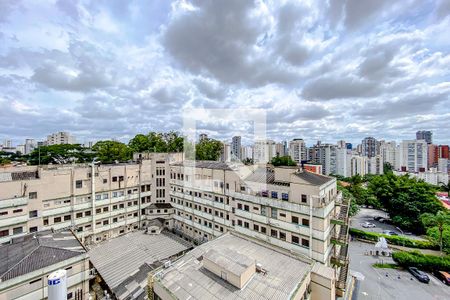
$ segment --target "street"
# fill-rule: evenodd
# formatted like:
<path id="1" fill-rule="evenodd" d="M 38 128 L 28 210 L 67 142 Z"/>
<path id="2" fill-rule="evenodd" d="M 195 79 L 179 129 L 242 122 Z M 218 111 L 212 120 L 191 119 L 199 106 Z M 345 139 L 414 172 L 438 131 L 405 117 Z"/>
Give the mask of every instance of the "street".
<path id="1" fill-rule="evenodd" d="M 350 227 L 370 232 L 382 233 L 384 229 L 396 232 L 400 236 L 404 236 L 413 239 L 423 239 L 420 237 L 412 234 L 410 235 L 403 235 L 402 231 L 397 229 L 394 225 L 387 224 L 376 221 L 374 219 L 375 216 L 379 216 L 384 218 L 388 218 L 387 213 L 381 210 L 365 208 L 360 208 L 357 214 L 353 216 L 350 222 Z M 364 228 L 360 225 L 365 222 L 369 222 L 374 224 L 377 226 L 374 228 Z"/>
<path id="2" fill-rule="evenodd" d="M 364 252 L 373 248 L 372 244 L 356 241 L 351 241 L 349 246 L 350 268 L 350 274 L 356 274 L 359 278 L 355 287 L 353 299 L 394 299 L 398 300 L 433 299 L 450 299 L 450 287 L 445 285 L 432 275 L 428 274 L 430 278 L 430 283 L 426 284 L 419 282 L 407 271 L 392 269 L 378 269 L 371 266 L 375 263 L 393 263 L 392 259 L 388 257 L 376 257 L 364 255 Z"/>

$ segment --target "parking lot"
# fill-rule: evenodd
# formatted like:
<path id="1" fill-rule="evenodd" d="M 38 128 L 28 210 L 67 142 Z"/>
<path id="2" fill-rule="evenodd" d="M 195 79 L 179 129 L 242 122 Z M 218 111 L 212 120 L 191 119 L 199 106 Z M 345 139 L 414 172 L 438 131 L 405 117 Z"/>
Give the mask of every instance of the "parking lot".
<path id="1" fill-rule="evenodd" d="M 382 223 L 374 220 L 374 217 L 379 216 L 379 217 L 388 218 L 387 213 L 383 211 L 375 209 L 364 208 L 360 208 L 357 215 L 353 216 L 350 222 L 350 226 L 353 228 L 360 229 L 366 231 L 381 233 L 385 230 L 393 231 L 399 235 L 403 235 L 403 232 L 399 230 L 394 226 L 389 224 Z M 364 228 L 360 225 L 365 222 L 369 222 L 375 224 L 376 228 Z M 409 238 L 414 239 L 421 239 L 423 238 L 410 234 L 412 235 L 405 235 Z"/>
<path id="2" fill-rule="evenodd" d="M 364 255 L 365 251 L 372 249 L 373 245 L 357 241 L 352 241 L 349 246 L 350 264 L 350 274 L 355 274 L 359 278 L 356 282 L 353 299 L 403 299 L 407 300 L 424 299 L 450 299 L 450 287 L 445 285 L 432 275 L 428 274 L 430 280 L 430 284 L 421 283 L 408 272 L 403 270 L 389 269 L 381 269 L 373 268 L 372 264 L 379 262 L 388 263 L 393 263 L 392 259 L 388 257 L 376 257 Z"/>

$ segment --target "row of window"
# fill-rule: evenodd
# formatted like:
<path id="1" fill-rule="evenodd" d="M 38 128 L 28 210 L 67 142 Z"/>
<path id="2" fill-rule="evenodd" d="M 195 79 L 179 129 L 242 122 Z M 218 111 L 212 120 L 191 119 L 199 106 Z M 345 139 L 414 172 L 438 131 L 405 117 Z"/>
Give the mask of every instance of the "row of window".
<path id="1" fill-rule="evenodd" d="M 178 187 L 172 186 L 171 188 L 173 192 L 174 191 L 190 195 L 191 196 L 202 198 L 209 200 L 221 203 L 225 203 L 229 206 L 229 201 L 228 197 L 220 196 L 208 193 L 189 190 Z"/>
<path id="2" fill-rule="evenodd" d="M 289 241 L 293 244 L 299 245 L 306 248 L 309 248 L 309 240 L 307 239 L 301 238 L 298 236 L 291 234 L 291 241 Z M 271 237 L 279 239 L 283 241 L 287 241 L 286 234 L 287 233 L 280 230 L 272 229 L 270 231 L 270 235 Z M 253 224 L 253 230 L 267 235 L 268 233 L 266 227 L 258 225 L 259 224 Z M 250 226 L 249 222 L 238 219 L 237 222 L 237 226 L 243 227 L 250 230 Z"/>
<path id="3" fill-rule="evenodd" d="M 171 197 L 171 202 L 191 208 L 195 210 L 202 211 L 205 213 L 212 215 L 213 215 L 214 212 L 214 216 L 222 218 L 226 217 L 227 220 L 229 220 L 229 214 L 225 215 L 223 211 L 215 209 L 213 209 L 209 207 L 200 205 L 195 203 L 196 202 L 191 202 L 178 199 Z"/>
<path id="4" fill-rule="evenodd" d="M 278 212 L 278 208 L 271 207 L 261 206 L 261 211 L 258 206 L 253 206 L 253 211 L 259 211 L 261 212 L 258 214 L 265 216 L 269 216 L 267 212 L 268 208 L 272 212 L 270 213 L 270 217 L 274 219 L 285 218 L 287 217 L 286 213 L 282 212 Z M 250 212 L 250 206 L 245 204 L 237 203 L 237 209 L 242 210 L 249 212 Z M 309 227 L 309 219 L 302 218 L 301 223 L 301 225 L 308 227 Z M 299 221 L 299 217 L 295 216 L 291 216 L 291 222 L 296 224 L 300 224 Z M 256 212 L 251 212 L 254 213 Z"/>

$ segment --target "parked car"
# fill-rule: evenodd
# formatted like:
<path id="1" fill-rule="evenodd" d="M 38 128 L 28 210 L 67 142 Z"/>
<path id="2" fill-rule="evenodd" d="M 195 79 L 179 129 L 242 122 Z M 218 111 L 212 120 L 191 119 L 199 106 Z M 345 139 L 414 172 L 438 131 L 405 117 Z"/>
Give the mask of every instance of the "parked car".
<path id="1" fill-rule="evenodd" d="M 380 218 L 378 221 L 381 223 L 388 224 L 392 224 L 392 221 L 389 219 L 384 218 Z"/>
<path id="2" fill-rule="evenodd" d="M 398 234 L 396 232 L 389 230 L 383 230 L 382 234 L 383 232 L 383 234 L 393 236 L 397 236 Z"/>
<path id="3" fill-rule="evenodd" d="M 373 218 L 375 221 L 380 221 L 378 220 L 382 219 L 384 218 L 380 216 L 376 216 Z"/>
<path id="4" fill-rule="evenodd" d="M 429 283 L 430 279 L 427 274 L 421 271 L 414 267 L 409 267 L 408 270 L 413 276 L 421 282 L 425 283 Z"/>
<path id="5" fill-rule="evenodd" d="M 445 284 L 448 285 L 450 285 L 450 272 L 440 271 L 436 271 L 432 273 Z"/>
<path id="6" fill-rule="evenodd" d="M 362 223 L 361 226 L 364 228 L 375 228 L 376 226 L 375 224 L 368 222 L 364 222 L 366 223 Z"/>

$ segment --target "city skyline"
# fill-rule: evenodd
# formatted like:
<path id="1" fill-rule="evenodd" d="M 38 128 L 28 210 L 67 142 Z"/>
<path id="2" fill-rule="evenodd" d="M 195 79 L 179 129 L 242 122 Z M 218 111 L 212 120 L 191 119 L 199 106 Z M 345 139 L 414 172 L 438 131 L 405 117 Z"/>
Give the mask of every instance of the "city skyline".
<path id="1" fill-rule="evenodd" d="M 12 138 L 16 143 L 27 138 L 43 138 L 51 132 L 68 131 L 76 135 L 80 142 L 115 138 L 124 142 L 139 132 L 181 130 L 183 110 L 192 108 L 223 109 L 258 108 L 267 110 L 267 137 L 276 140 L 289 140 L 300 137 L 308 141 L 320 140 L 329 142 L 341 139 L 354 143 L 368 136 L 390 140 L 412 139 L 417 130 L 432 130 L 435 144 L 448 144 L 450 93 L 448 64 L 450 60 L 448 33 L 450 7 L 446 1 L 427 2 L 410 0 L 400 4 L 378 1 L 360 7 L 357 1 L 322 3 L 227 1 L 219 5 L 201 1 L 103 2 L 2 2 L 0 12 L 0 86 L 0 140 Z M 215 123 L 204 123 L 200 129 L 221 139 L 240 134 L 244 141 L 248 138 L 241 131 L 240 124 L 228 124 L 223 120 Z M 234 25 L 232 29 L 222 26 L 226 14 Z"/>

